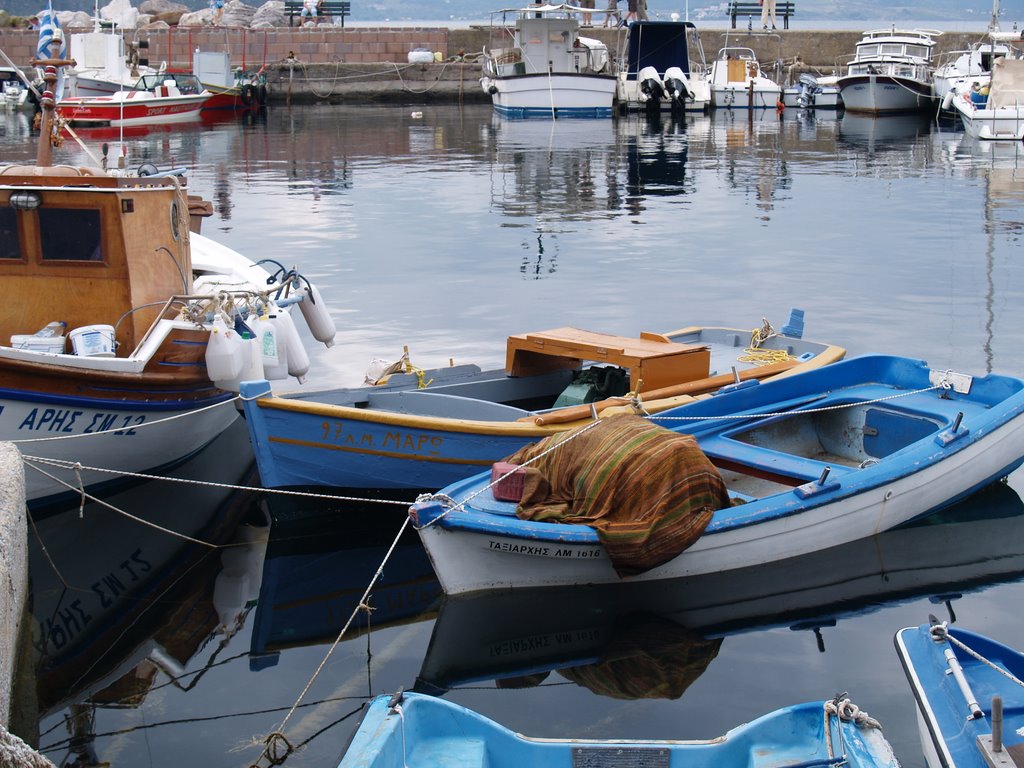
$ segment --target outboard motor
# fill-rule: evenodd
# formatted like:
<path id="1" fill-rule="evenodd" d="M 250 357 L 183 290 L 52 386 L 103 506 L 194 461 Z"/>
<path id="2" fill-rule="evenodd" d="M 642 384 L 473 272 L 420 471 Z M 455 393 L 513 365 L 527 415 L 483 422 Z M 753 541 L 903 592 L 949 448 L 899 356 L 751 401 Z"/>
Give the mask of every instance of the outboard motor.
<path id="1" fill-rule="evenodd" d="M 664 86 L 665 90 L 674 107 L 677 105 L 681 107 L 683 106 L 687 98 L 692 98 L 693 94 L 689 86 L 689 82 L 687 77 L 680 67 L 670 67 L 665 71 Z"/>
<path id="2" fill-rule="evenodd" d="M 638 78 L 640 93 L 640 100 L 644 102 L 653 101 L 658 104 L 664 95 L 664 91 L 662 81 L 660 76 L 655 68 L 651 66 L 647 66 L 640 70 Z"/>
<path id="3" fill-rule="evenodd" d="M 814 107 L 816 94 L 822 91 L 815 77 L 805 73 L 800 75 L 797 85 L 798 90 L 797 97 L 797 103 L 799 107 L 804 108 Z"/>

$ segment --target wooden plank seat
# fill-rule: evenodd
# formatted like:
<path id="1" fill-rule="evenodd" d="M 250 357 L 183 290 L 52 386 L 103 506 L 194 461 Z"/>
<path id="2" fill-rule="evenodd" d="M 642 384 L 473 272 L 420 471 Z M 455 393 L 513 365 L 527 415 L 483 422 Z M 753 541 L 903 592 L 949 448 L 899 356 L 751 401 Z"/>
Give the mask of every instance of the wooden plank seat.
<path id="1" fill-rule="evenodd" d="M 344 27 L 345 17 L 351 14 L 351 5 L 350 0 L 321 0 L 318 4 L 318 13 L 317 17 L 309 19 L 318 24 L 325 20 L 341 19 L 339 25 Z M 289 26 L 293 26 L 294 17 L 299 17 L 301 25 L 302 21 L 301 13 L 304 6 L 303 0 L 284 0 L 284 11 L 289 20 Z"/>
<path id="2" fill-rule="evenodd" d="M 629 369 L 630 387 L 635 389 L 641 381 L 641 391 L 656 389 L 676 383 L 704 378 L 709 375 L 710 351 L 706 346 L 676 343 L 659 334 L 641 334 L 640 338 L 624 337 L 566 327 L 511 336 L 507 339 L 506 372 L 512 377 L 536 375 L 560 368 L 581 368 L 583 361 L 610 364 Z"/>
<path id="3" fill-rule="evenodd" d="M 760 23 L 762 5 L 758 2 L 742 2 L 738 0 L 732 0 L 727 7 L 727 14 L 731 20 L 731 28 L 736 29 L 738 16 L 754 17 L 756 25 Z M 795 14 L 795 3 L 789 0 L 776 0 L 776 17 L 782 17 L 783 29 L 789 29 L 789 18 Z"/>

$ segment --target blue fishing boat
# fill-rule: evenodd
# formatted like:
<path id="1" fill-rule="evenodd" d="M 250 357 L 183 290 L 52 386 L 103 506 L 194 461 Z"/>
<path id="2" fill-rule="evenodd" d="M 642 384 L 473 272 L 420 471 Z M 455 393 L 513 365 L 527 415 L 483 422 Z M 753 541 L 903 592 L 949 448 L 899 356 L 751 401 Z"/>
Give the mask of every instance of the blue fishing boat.
<path id="1" fill-rule="evenodd" d="M 967 630 L 932 621 L 928 624 L 901 629 L 896 635 L 895 644 L 915 697 L 923 753 L 930 768 L 986 768 L 990 766 L 1018 766 L 1024 763 L 1024 654 L 995 640 Z"/>
<path id="2" fill-rule="evenodd" d="M 247 382 L 242 390 L 246 418 L 263 486 L 434 490 L 472 475 L 531 442 L 569 430 L 595 412 L 640 402 L 648 413 L 664 411 L 741 379 L 792 375 L 840 360 L 846 352 L 840 347 L 803 338 L 803 312 L 796 309 L 778 332 L 767 321 L 753 329 L 698 327 L 627 337 L 566 327 L 508 336 L 505 368 L 487 371 L 467 364 L 424 370 L 399 362 L 387 376 L 369 376 L 367 386 L 282 395 L 273 395 L 269 382 Z"/>
<path id="3" fill-rule="evenodd" d="M 640 766 L 665 767 L 684 764 L 691 768 L 729 765 L 760 766 L 837 766 L 895 768 L 899 765 L 878 723 L 846 699 L 812 702 L 783 708 L 732 729 L 723 736 L 706 740 L 601 740 L 532 738 L 518 734 L 471 710 L 445 700 L 421 694 L 403 693 L 373 699 L 338 768 L 403 768 L 407 765 L 450 765 L 504 768 L 563 766 Z"/>
<path id="4" fill-rule="evenodd" d="M 640 416 L 623 415 L 596 421 L 507 458 L 521 467 L 508 475 L 478 475 L 413 504 L 410 514 L 447 595 L 485 590 L 676 579 L 776 562 L 874 535 L 949 505 L 1009 473 L 1024 461 L 1024 379 L 995 374 L 979 377 L 932 369 L 923 361 L 891 356 L 864 356 L 770 383 L 755 383 L 651 417 L 674 428 L 657 435 Z M 518 502 L 505 484 L 521 473 L 532 489 Z M 621 448 L 643 442 L 644 450 Z M 669 536 L 680 546 L 667 547 Z"/>

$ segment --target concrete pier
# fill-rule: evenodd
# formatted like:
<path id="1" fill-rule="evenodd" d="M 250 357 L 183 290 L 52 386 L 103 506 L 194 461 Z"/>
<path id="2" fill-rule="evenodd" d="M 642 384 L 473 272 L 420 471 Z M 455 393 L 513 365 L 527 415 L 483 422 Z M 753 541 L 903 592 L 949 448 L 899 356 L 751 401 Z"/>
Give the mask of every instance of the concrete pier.
<path id="1" fill-rule="evenodd" d="M 24 471 L 21 454 L 13 443 L 0 442 L 0 726 L 9 724 L 11 709 L 11 696 L 17 656 L 19 633 L 27 595 L 28 568 L 27 555 L 27 528 Z"/>
<path id="2" fill-rule="evenodd" d="M 229 50 L 232 66 L 252 71 L 263 68 L 268 77 L 270 103 L 344 103 L 387 102 L 420 103 L 490 103 L 490 97 L 479 88 L 480 54 L 488 44 L 490 32 L 486 27 L 451 29 L 431 27 L 322 27 L 257 29 L 215 28 L 180 28 L 128 31 L 125 36 L 132 41 L 147 41 L 150 65 L 166 62 L 169 68 L 190 69 L 192 50 Z M 769 76 L 786 86 L 802 73 L 839 74 L 852 56 L 862 31 L 788 30 L 767 33 L 756 30 L 757 19 L 750 20 L 754 30 L 747 31 L 747 19 L 739 20 L 741 29 L 729 30 L 725 18 L 720 28 L 699 28 L 705 56 L 709 63 L 723 47 L 750 47 Z M 38 38 L 34 31 L 0 28 L 0 47 L 20 66 L 28 68 Z M 936 57 L 965 49 L 983 36 L 979 33 L 943 33 L 937 40 Z M 617 61 L 625 55 L 625 30 L 585 28 L 584 35 L 602 40 Z M 440 63 L 409 64 L 408 52 L 423 48 L 439 54 Z"/>

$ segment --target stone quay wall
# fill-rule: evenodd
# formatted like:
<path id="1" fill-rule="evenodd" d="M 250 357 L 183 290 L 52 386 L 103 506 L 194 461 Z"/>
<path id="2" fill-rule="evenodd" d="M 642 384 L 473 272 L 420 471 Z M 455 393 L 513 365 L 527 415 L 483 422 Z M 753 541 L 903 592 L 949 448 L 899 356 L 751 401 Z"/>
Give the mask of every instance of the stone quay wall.
<path id="1" fill-rule="evenodd" d="M 395 101 L 410 103 L 491 101 L 479 86 L 479 56 L 490 40 L 488 28 L 451 29 L 435 27 L 342 27 L 323 24 L 319 26 L 257 29 L 217 27 L 176 27 L 125 31 L 128 42 L 147 41 L 149 48 L 141 52 L 154 67 L 165 61 L 170 68 L 189 69 L 192 50 L 228 50 L 233 66 L 253 71 L 266 68 L 271 102 L 302 102 Z M 822 74 L 841 73 L 862 34 L 858 31 L 794 30 L 772 33 L 723 29 L 700 29 L 704 53 L 710 62 L 722 47 L 750 47 L 769 73 L 776 62 L 784 85 L 803 72 Z M 0 48 L 19 66 L 27 68 L 35 50 L 36 33 L 27 30 L 0 29 Z M 963 50 L 981 37 L 976 33 L 946 33 L 938 38 L 937 55 Z M 624 55 L 625 31 L 599 28 L 585 29 L 585 35 L 603 40 L 617 59 Z M 439 53 L 441 62 L 410 65 L 407 54 L 417 48 Z"/>

